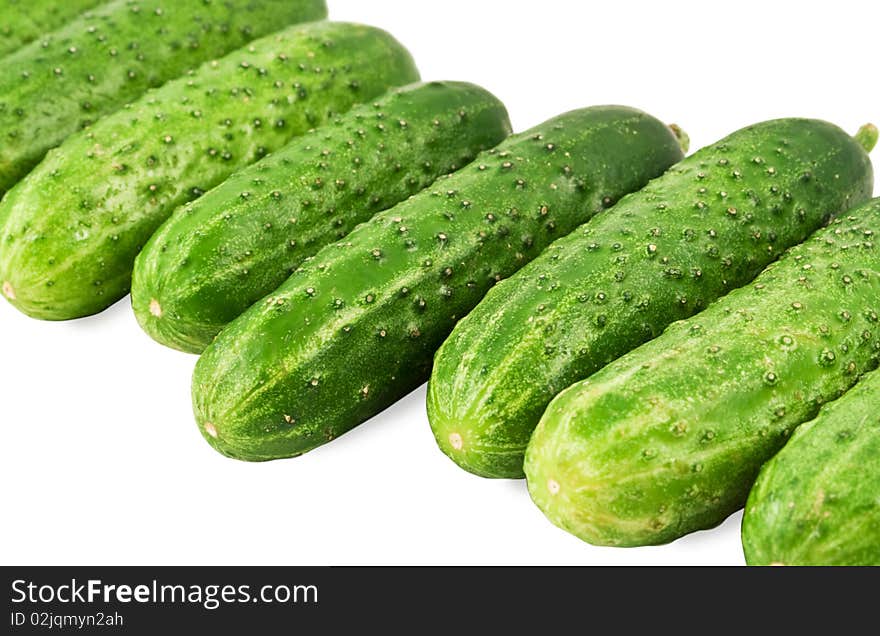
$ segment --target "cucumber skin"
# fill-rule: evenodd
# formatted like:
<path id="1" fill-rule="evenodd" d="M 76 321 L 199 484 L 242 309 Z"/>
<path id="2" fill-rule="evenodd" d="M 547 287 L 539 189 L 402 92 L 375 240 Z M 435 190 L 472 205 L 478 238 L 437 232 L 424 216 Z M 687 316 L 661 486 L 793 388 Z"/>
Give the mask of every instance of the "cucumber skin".
<path id="1" fill-rule="evenodd" d="M 875 201 L 840 218 L 765 270 L 752 284 L 731 293 L 694 318 L 672 324 L 663 335 L 611 363 L 591 377 L 568 388 L 550 403 L 527 448 L 525 467 L 531 497 L 552 522 L 588 542 L 603 545 L 633 546 L 665 543 L 690 532 L 714 526 L 743 505 L 762 464 L 775 454 L 798 425 L 813 418 L 823 403 L 836 399 L 856 382 L 860 374 L 874 369 L 880 359 L 880 248 L 874 242 L 880 234 L 880 203 Z"/>
<path id="2" fill-rule="evenodd" d="M 329 124 L 311 132 L 237 174 L 176 213 L 155 233 L 136 260 L 132 288 L 132 303 L 140 325 L 158 342 L 186 351 L 200 353 L 228 322 L 281 284 L 303 260 L 325 245 L 348 234 L 357 224 L 428 186 L 438 177 L 470 162 L 478 152 L 491 148 L 511 133 L 506 109 L 492 94 L 474 85 L 455 82 L 434 82 L 397 89 L 370 105 L 359 106 Z"/>
<path id="3" fill-rule="evenodd" d="M 371 27 L 342 23 L 320 22 L 292 27 L 262 39 L 165 86 L 70 138 L 54 151 L 0 202 L 0 276 L 7 298 L 24 313 L 42 319 L 71 319 L 100 311 L 129 292 L 132 263 L 145 242 L 175 208 L 223 181 L 231 174 L 357 103 L 383 93 L 392 85 L 407 84 L 419 78 L 410 56 L 388 33 Z"/>
<path id="4" fill-rule="evenodd" d="M 799 427 L 784 448 L 763 467 L 747 501 L 742 527 L 742 540 L 747 563 L 751 565 L 795 565 L 880 566 L 880 434 L 880 372 L 875 371 L 862 378 L 856 386 L 839 399 L 825 406 L 816 419 Z"/>
<path id="5" fill-rule="evenodd" d="M 3 22 L 0 26 L 0 57 L 7 55 L 44 34 L 61 26 L 85 11 L 99 4 L 101 0 L 65 0 L 61 2 L 54 0 L 1 0 L 0 5 L 0 13 L 3 17 Z"/>
<path id="6" fill-rule="evenodd" d="M 327 246 L 305 262 L 281 287 L 234 321 L 209 346 L 196 365 L 193 382 L 194 411 L 202 434 L 219 452 L 242 460 L 264 460 L 295 456 L 335 438 L 393 403 L 427 379 L 433 354 L 458 318 L 471 309 L 492 285 L 538 254 L 556 236 L 569 231 L 617 198 L 643 185 L 682 156 L 676 138 L 665 125 L 638 111 L 622 107 L 596 107 L 562 115 L 519 135 L 514 135 L 461 170 L 438 180 L 434 186 L 361 224 L 343 242 Z"/>
<path id="7" fill-rule="evenodd" d="M 325 0 L 230 0 L 168 3 L 161 0 L 117 0 L 78 16 L 66 25 L 0 60 L 0 196 L 28 173 L 44 156 L 48 150 L 60 144 L 66 138 L 154 88 L 207 61 L 242 47 L 254 38 L 266 35 L 288 24 L 326 17 Z"/>
<path id="8" fill-rule="evenodd" d="M 750 126 L 690 156 L 642 190 L 623 199 L 617 206 L 550 246 L 544 254 L 494 290 L 458 324 L 437 354 L 428 394 L 428 417 L 440 448 L 462 468 L 488 478 L 522 478 L 525 447 L 546 406 L 558 392 L 657 335 L 671 322 L 691 316 L 730 290 L 747 283 L 787 248 L 802 241 L 825 222 L 829 215 L 869 199 L 874 179 L 869 158 L 859 144 L 837 127 L 820 121 L 785 119 Z M 801 177 L 808 169 L 813 175 L 808 181 Z"/>

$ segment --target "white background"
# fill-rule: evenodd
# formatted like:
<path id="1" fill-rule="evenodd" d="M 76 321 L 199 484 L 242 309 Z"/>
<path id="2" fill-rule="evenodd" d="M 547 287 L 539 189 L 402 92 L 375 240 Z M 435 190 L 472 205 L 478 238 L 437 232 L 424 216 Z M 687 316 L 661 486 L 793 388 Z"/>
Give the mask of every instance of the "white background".
<path id="1" fill-rule="evenodd" d="M 617 549 L 592 547 L 552 526 L 530 502 L 523 482 L 484 480 L 461 471 L 436 448 L 424 412 L 424 387 L 353 432 L 301 458 L 253 465 L 223 458 L 203 441 L 191 417 L 189 382 L 195 357 L 160 347 L 139 330 L 126 299 L 101 315 L 64 324 L 33 321 L 0 302 L 0 414 L 3 436 L 0 464 L 0 563 L 13 564 L 743 564 L 737 514 L 720 527 L 657 548 Z M 569 109 L 601 103 L 627 103 L 685 127 L 696 149 L 742 126 L 781 115 L 826 118 L 853 132 L 866 121 L 880 122 L 880 91 L 876 80 L 878 3 L 663 2 L 657 3 L 542 0 L 536 3 L 466 0 L 421 1 L 329 0 L 332 19 L 358 20 L 387 28 L 412 50 L 425 79 L 468 79 L 493 91 L 507 104 L 516 131 Z"/>

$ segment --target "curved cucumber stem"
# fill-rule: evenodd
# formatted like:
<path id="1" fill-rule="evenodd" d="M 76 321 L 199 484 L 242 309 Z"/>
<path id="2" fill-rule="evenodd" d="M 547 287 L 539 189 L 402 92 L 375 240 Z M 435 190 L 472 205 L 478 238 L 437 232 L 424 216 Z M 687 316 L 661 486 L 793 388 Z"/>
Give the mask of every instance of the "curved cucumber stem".
<path id="1" fill-rule="evenodd" d="M 873 124 L 868 123 L 860 128 L 854 137 L 857 142 L 869 153 L 874 149 L 878 141 L 878 128 Z"/>
<path id="2" fill-rule="evenodd" d="M 678 125 L 673 123 L 668 125 L 668 126 L 677 139 L 681 148 L 683 153 L 686 155 L 690 146 L 690 139 L 687 133 Z"/>

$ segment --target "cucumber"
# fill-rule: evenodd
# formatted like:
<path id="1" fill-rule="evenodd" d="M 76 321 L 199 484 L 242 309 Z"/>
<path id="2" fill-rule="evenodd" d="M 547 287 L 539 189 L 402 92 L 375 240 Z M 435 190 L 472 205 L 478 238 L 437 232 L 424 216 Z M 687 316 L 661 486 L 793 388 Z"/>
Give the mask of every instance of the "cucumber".
<path id="1" fill-rule="evenodd" d="M 559 241 L 508 281 L 498 286 L 459 324 L 437 354 L 427 402 L 430 423 L 439 447 L 462 468 L 484 477 L 523 478 L 523 457 L 531 434 L 550 400 L 560 391 L 660 333 L 671 322 L 691 316 L 728 291 L 747 283 L 787 248 L 804 240 L 833 214 L 870 198 L 873 180 L 870 162 L 860 143 L 870 144 L 870 139 L 855 140 L 830 123 L 800 119 L 784 119 L 753 125 L 695 153 L 640 191 Z M 859 135 L 868 136 L 873 130 L 867 126 Z"/>
<path id="2" fill-rule="evenodd" d="M 305 261 L 283 285 L 228 325 L 208 347 L 196 365 L 193 381 L 194 410 L 200 430 L 217 451 L 242 460 L 265 460 L 295 456 L 335 438 L 393 403 L 426 379 L 434 352 L 459 317 L 467 313 L 492 285 L 535 257 L 554 237 L 567 232 L 629 191 L 639 188 L 682 156 L 677 140 L 668 127 L 644 113 L 624 107 L 597 107 L 570 112 L 508 139 L 461 170 L 438 180 L 432 187 L 383 212 Z"/>
<path id="3" fill-rule="evenodd" d="M 837 219 L 767 269 L 750 285 L 730 293 L 696 317 L 673 324 L 663 335 L 624 356 L 561 393 L 550 403 L 528 445 L 525 466 L 531 497 L 551 521 L 588 542 L 605 545 L 633 546 L 668 542 L 687 533 L 713 526 L 742 506 L 762 464 L 775 454 L 798 425 L 814 417 L 822 404 L 840 396 L 880 361 L 880 260 L 880 199 Z"/>
<path id="4" fill-rule="evenodd" d="M 160 0 L 118 0 L 101 6 L 69 21 L 66 25 L 0 60 L 0 196 L 31 170 L 49 150 L 74 133 L 140 96 L 148 89 L 180 76 L 186 71 L 290 23 L 319 19 L 327 15 L 324 0 L 236 0 L 180 2 L 171 3 Z"/>
<path id="5" fill-rule="evenodd" d="M 136 260 L 132 284 L 132 304 L 140 324 L 157 342 L 199 354 L 228 322 L 285 281 L 299 263 L 325 245 L 348 234 L 354 226 L 431 184 L 438 177 L 470 162 L 477 153 L 495 145 L 511 133 L 506 111 L 500 101 L 478 86 L 454 82 L 436 82 L 397 89 L 372 104 L 359 107 L 304 136 L 235 175 L 171 217 L 150 240 Z"/>
<path id="6" fill-rule="evenodd" d="M 65 0 L 61 2 L 54 0 L 0 0 L 0 15 L 3 19 L 0 23 L 0 56 L 5 56 L 48 32 L 58 28 L 88 9 L 98 4 L 100 0 Z"/>
<path id="7" fill-rule="evenodd" d="M 23 312 L 42 319 L 69 319 L 98 312 L 128 293 L 133 261 L 149 237 L 176 207 L 197 197 L 235 172 L 357 103 L 385 92 L 391 86 L 410 83 L 419 77 L 408 52 L 388 34 L 372 27 L 343 23 L 319 22 L 290 28 L 257 41 L 164 86 L 64 142 L 0 202 L 0 277 L 6 297 Z"/>
<path id="8" fill-rule="evenodd" d="M 825 406 L 816 419 L 798 428 L 783 449 L 763 467 L 747 501 L 742 527 L 742 539 L 747 562 L 751 565 L 803 565 L 880 566 L 880 395 L 880 371 L 873 371 L 841 398 Z"/>

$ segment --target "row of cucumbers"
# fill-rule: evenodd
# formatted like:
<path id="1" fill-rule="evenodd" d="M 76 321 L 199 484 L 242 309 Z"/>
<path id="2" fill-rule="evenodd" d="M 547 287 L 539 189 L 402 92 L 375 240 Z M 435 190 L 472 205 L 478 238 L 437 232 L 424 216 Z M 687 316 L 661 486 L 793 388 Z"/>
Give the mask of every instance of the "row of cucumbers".
<path id="1" fill-rule="evenodd" d="M 785 118 L 748 127 L 684 159 L 686 135 L 642 112 L 617 105 L 572 111 L 512 137 L 504 105 L 472 83 L 421 82 L 409 53 L 384 30 L 346 23 L 306 22 L 327 15 L 322 1 L 184 3 L 166 10 L 156 2 L 117 0 L 85 13 L 0 60 L 0 216 L 0 280 L 4 297 L 30 316 L 58 321 L 97 313 L 130 292 L 137 321 L 157 342 L 201 355 L 192 381 L 196 421 L 208 442 L 223 454 L 252 462 L 300 455 L 357 426 L 429 378 L 428 415 L 440 448 L 464 469 L 486 477 L 527 478 L 532 498 L 553 522 L 593 544 L 653 545 L 717 524 L 749 499 L 743 529 L 749 563 L 880 563 L 880 384 L 880 265 L 880 200 L 869 202 L 874 178 L 867 154 L 877 141 L 877 129 L 866 125 L 854 138 L 824 121 Z"/>

